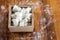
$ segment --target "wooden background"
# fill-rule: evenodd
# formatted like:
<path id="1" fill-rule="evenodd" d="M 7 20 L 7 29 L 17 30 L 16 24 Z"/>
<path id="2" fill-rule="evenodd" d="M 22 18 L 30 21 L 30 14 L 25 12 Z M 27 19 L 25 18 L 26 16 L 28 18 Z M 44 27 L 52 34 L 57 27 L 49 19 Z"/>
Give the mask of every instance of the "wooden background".
<path id="1" fill-rule="evenodd" d="M 59 4 L 60 4 L 60 0 L 46 0 L 44 1 L 44 0 L 39 0 L 42 1 L 43 3 L 46 3 L 49 4 L 52 8 L 53 9 L 54 20 L 56 21 L 54 22 L 54 27 L 53 30 L 55 30 L 56 36 L 54 40 L 56 40 L 56 37 L 57 37 L 57 40 L 60 40 L 60 20 L 59 17 L 60 17 L 60 5 Z M 2 16 L 4 16 L 4 19 L 2 23 L 0 23 L 0 29 L 3 29 L 4 30 L 4 32 L 1 32 L 1 34 L 3 35 L 4 38 L 5 38 L 4 40 L 19 40 L 19 39 L 22 36 L 26 37 L 26 36 L 32 35 L 32 33 L 10 33 L 10 32 L 9 33 L 7 28 L 8 22 L 7 22 L 8 20 L 7 21 L 8 13 L 4 13 L 4 12 L 0 11 L 0 13 Z M 21 1 L 20 0 L 17 1 L 17 0 L 0 0 L 0 5 L 5 5 L 8 10 L 8 6 L 9 4 L 15 4 Z M 35 14 L 35 24 L 34 25 L 35 26 L 35 30 L 39 30 L 39 26 L 36 20 L 37 19 L 38 14 Z M 45 39 L 45 40 L 48 40 L 48 39 Z M 35 1 L 35 0 L 32 1 Z M 26 39 L 29 40 L 29 39 Z M 28 34 L 30 34 L 28 35 Z M 39 19 L 39 18 L 38 18 Z M 4 35 L 3 34 L 4 34 Z M 6 35 L 5 35 L 6 34 Z M 24 34 L 24 35 L 23 34 Z M 4 36 L 5 36 L 5 37 Z M 6 37 L 7 36 L 7 37 Z M 31 40 L 31 39 L 30 40 Z"/>

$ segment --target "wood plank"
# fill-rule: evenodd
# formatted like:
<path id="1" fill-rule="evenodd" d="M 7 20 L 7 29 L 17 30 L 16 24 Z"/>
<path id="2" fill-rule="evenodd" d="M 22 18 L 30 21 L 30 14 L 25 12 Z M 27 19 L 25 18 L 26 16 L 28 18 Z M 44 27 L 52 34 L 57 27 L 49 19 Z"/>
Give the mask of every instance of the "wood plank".
<path id="1" fill-rule="evenodd" d="M 57 40 L 60 40 L 60 18 L 59 20 L 60 14 L 60 0 L 47 0 L 47 3 L 52 7 L 54 16 L 54 22 L 55 20 L 54 25 L 55 29 L 57 38 Z"/>

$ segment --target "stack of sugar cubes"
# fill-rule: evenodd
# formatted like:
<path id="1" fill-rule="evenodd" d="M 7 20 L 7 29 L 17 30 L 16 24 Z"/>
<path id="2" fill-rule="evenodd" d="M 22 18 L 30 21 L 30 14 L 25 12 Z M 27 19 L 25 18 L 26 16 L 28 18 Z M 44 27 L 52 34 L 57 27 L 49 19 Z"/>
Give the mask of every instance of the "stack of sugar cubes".
<path id="1" fill-rule="evenodd" d="M 22 7 L 24 8 L 22 8 L 16 5 L 14 5 L 12 10 L 14 13 L 15 14 L 11 14 L 12 21 L 14 26 L 27 26 L 29 24 L 27 22 L 29 21 L 32 15 L 30 12 L 32 8 L 28 6 L 27 8 Z"/>

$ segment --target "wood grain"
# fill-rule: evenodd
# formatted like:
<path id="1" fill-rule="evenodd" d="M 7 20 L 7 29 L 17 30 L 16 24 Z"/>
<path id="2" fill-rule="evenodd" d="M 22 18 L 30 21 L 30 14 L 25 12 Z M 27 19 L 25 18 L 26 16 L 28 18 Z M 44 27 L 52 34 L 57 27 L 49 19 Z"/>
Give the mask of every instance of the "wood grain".
<path id="1" fill-rule="evenodd" d="M 59 19 L 60 15 L 60 0 L 47 0 L 47 3 L 52 7 L 54 16 L 54 22 L 55 20 L 54 25 L 55 29 L 57 38 L 57 40 L 60 40 L 60 17 Z"/>

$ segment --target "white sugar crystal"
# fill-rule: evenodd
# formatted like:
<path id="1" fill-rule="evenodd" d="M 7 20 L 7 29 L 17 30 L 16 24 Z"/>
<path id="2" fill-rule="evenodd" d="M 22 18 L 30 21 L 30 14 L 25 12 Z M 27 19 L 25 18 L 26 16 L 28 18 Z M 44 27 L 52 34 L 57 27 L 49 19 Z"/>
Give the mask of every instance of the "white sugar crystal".
<path id="1" fill-rule="evenodd" d="M 31 7 L 27 7 L 26 10 L 28 14 L 30 12 L 32 8 Z"/>
<path id="2" fill-rule="evenodd" d="M 16 18 L 15 14 L 12 14 L 11 16 L 12 18 Z"/>
<path id="3" fill-rule="evenodd" d="M 24 25 L 27 26 L 28 24 L 27 25 L 26 21 Z"/>
<path id="4" fill-rule="evenodd" d="M 13 10 L 14 12 L 17 11 L 17 12 L 21 11 L 21 8 L 16 5 L 13 6 Z"/>
<path id="5" fill-rule="evenodd" d="M 27 22 L 28 22 L 28 19 L 25 18 L 24 21 Z"/>
<path id="6" fill-rule="evenodd" d="M 26 13 L 26 9 L 24 8 L 22 8 L 21 13 L 24 13 L 22 14 Z"/>
<path id="7" fill-rule="evenodd" d="M 27 24 L 24 20 L 20 22 L 20 26 L 27 26 Z"/>
<path id="8" fill-rule="evenodd" d="M 19 19 L 21 22 L 23 14 L 20 12 L 16 12 L 15 14 L 17 19 Z"/>
<path id="9" fill-rule="evenodd" d="M 12 19 L 13 24 L 14 26 L 18 26 L 19 20 L 17 19 Z"/>
<path id="10" fill-rule="evenodd" d="M 26 19 L 30 20 L 30 18 L 32 14 L 31 13 L 27 13 L 29 14 L 26 14 Z"/>
<path id="11" fill-rule="evenodd" d="M 24 22 L 20 22 L 20 26 L 24 26 Z"/>

